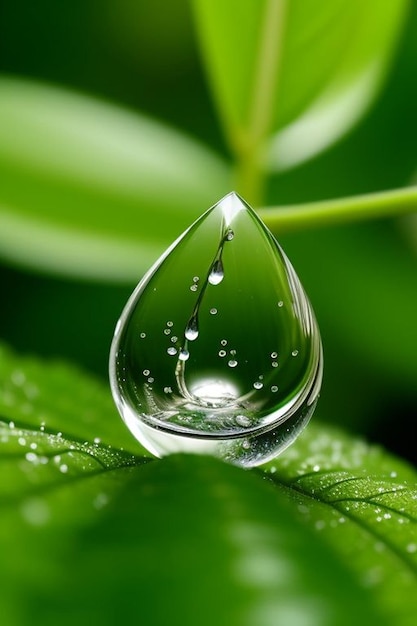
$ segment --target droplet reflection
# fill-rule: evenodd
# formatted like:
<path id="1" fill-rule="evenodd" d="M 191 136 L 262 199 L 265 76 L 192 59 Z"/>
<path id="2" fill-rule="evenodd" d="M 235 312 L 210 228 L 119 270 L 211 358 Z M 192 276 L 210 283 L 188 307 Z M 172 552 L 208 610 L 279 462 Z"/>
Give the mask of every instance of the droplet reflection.
<path id="1" fill-rule="evenodd" d="M 121 415 L 136 438 L 158 457 L 178 451 L 210 453 L 246 467 L 260 464 L 272 458 L 292 442 L 307 423 L 314 409 L 321 383 L 322 359 L 320 336 L 310 304 L 290 263 L 272 235 L 248 205 L 232 192 L 198 219 L 157 262 L 139 284 L 123 312 L 114 337 L 110 359 L 110 374 L 113 395 Z"/>

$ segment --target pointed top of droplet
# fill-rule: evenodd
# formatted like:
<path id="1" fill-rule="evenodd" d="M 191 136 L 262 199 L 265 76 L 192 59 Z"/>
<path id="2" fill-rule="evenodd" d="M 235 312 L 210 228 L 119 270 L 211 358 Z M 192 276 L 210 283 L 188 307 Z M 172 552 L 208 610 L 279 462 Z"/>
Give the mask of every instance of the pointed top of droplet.
<path id="1" fill-rule="evenodd" d="M 220 209 L 224 217 L 226 227 L 230 226 L 234 218 L 242 211 L 248 210 L 249 206 L 234 190 L 223 197 L 215 206 L 216 209 Z"/>

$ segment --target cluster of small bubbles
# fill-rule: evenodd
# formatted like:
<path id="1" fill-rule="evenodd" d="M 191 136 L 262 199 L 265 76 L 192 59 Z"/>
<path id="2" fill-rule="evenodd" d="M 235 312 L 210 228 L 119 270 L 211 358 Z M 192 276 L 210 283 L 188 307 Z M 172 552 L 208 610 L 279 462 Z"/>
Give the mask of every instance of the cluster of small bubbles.
<path id="1" fill-rule="evenodd" d="M 214 308 L 214 307 L 210 309 L 210 314 L 212 315 L 216 315 L 217 313 L 217 308 Z"/>
<path id="2" fill-rule="evenodd" d="M 283 307 L 284 303 L 282 300 L 280 301 L 278 301 L 278 306 L 279 308 Z"/>
<path id="3" fill-rule="evenodd" d="M 298 350 L 293 350 L 291 354 L 292 354 L 293 357 L 296 357 L 298 354 Z"/>
<path id="4" fill-rule="evenodd" d="M 271 392 L 276 393 L 278 390 L 278 386 L 274 385 L 272 386 L 271 387 Z"/>
<path id="5" fill-rule="evenodd" d="M 258 390 L 262 389 L 263 387 L 263 383 L 261 381 L 257 381 L 253 383 L 253 387 Z"/>
<path id="6" fill-rule="evenodd" d="M 230 241 L 234 238 L 234 233 L 232 229 L 230 229 L 227 231 L 226 238 L 229 242 Z"/>
<path id="7" fill-rule="evenodd" d="M 171 338 L 171 342 L 174 343 L 176 343 L 178 341 L 178 337 L 174 335 Z"/>
<path id="8" fill-rule="evenodd" d="M 234 359 L 230 359 L 228 362 L 228 366 L 232 368 L 236 367 L 238 364 L 238 362 Z"/>
<path id="9" fill-rule="evenodd" d="M 168 394 L 172 393 L 172 388 L 169 386 L 165 386 L 164 389 L 164 393 Z"/>
<path id="10" fill-rule="evenodd" d="M 146 334 L 145 332 L 141 332 L 140 334 L 140 338 L 144 339 L 145 337 L 146 339 Z"/>
<path id="11" fill-rule="evenodd" d="M 166 335 L 170 335 L 171 331 L 171 329 L 170 328 L 166 328 L 165 330 L 164 328 L 164 334 Z"/>
<path id="12" fill-rule="evenodd" d="M 168 320 L 166 324 L 167 326 L 167 327 L 171 328 L 173 325 L 173 323 L 170 319 L 169 322 Z"/>
<path id="13" fill-rule="evenodd" d="M 177 349 L 174 347 L 172 346 L 167 349 L 167 353 L 171 356 L 173 356 L 177 354 Z"/>
<path id="14" fill-rule="evenodd" d="M 150 370 L 149 369 L 145 369 L 144 371 L 143 369 L 143 375 L 145 376 L 149 376 L 150 372 Z"/>
<path id="15" fill-rule="evenodd" d="M 179 359 L 183 361 L 184 361 L 188 360 L 190 355 L 187 349 L 182 349 L 179 354 Z"/>
<path id="16" fill-rule="evenodd" d="M 220 357 L 225 357 L 226 355 L 226 351 L 224 350 L 220 350 L 218 354 L 219 354 Z"/>

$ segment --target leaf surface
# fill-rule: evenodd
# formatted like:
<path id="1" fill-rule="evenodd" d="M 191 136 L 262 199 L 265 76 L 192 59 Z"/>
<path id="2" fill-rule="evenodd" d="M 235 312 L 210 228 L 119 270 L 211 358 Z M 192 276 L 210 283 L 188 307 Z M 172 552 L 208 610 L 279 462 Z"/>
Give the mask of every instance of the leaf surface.
<path id="1" fill-rule="evenodd" d="M 208 149 L 177 131 L 142 115 L 61 89 L 23 80 L 2 77 L 0 84 L 0 256 L 15 262 L 51 272 L 96 279 L 136 281 L 165 248 L 206 209 L 228 191 L 228 166 Z"/>
<path id="2" fill-rule="evenodd" d="M 349 129 L 369 106 L 382 82 L 398 35 L 404 19 L 407 2 L 344 0 L 326 0 L 318 3 L 314 0 L 253 0 L 243 3 L 236 0 L 227 3 L 209 0 L 193 0 L 204 60 L 224 126 L 231 142 L 237 153 L 270 137 L 268 160 L 270 168 L 276 170 L 292 167 L 324 149 Z"/>

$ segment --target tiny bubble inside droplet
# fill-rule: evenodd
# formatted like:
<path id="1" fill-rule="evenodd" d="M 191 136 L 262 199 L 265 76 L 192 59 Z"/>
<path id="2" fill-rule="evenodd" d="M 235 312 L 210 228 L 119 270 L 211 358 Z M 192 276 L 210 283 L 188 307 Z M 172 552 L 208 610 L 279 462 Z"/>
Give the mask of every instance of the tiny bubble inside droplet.
<path id="1" fill-rule="evenodd" d="M 243 415 L 237 415 L 235 418 L 236 423 L 240 426 L 245 427 L 246 427 L 250 426 L 251 422 L 251 421 L 247 416 Z"/>
<path id="2" fill-rule="evenodd" d="M 170 347 L 167 349 L 167 353 L 172 356 L 177 354 L 177 349 L 174 347 Z"/>
<path id="3" fill-rule="evenodd" d="M 184 361 L 188 360 L 189 356 L 190 356 L 188 350 L 184 349 L 182 349 L 179 354 L 179 359 L 183 361 Z"/>
<path id="4" fill-rule="evenodd" d="M 214 315 L 217 314 L 217 309 L 215 308 L 211 308 L 210 310 L 210 314 Z"/>
<path id="5" fill-rule="evenodd" d="M 272 386 L 271 387 L 271 392 L 276 393 L 278 390 L 278 386 L 274 385 Z"/>
<path id="6" fill-rule="evenodd" d="M 238 364 L 238 362 L 236 360 L 232 359 L 228 361 L 228 366 L 232 368 L 236 367 Z"/>
<path id="7" fill-rule="evenodd" d="M 298 350 L 293 350 L 292 352 L 292 356 L 295 357 L 298 355 Z"/>
<path id="8" fill-rule="evenodd" d="M 263 383 L 259 381 L 256 381 L 253 385 L 254 388 L 259 390 L 260 389 L 263 387 Z"/>

